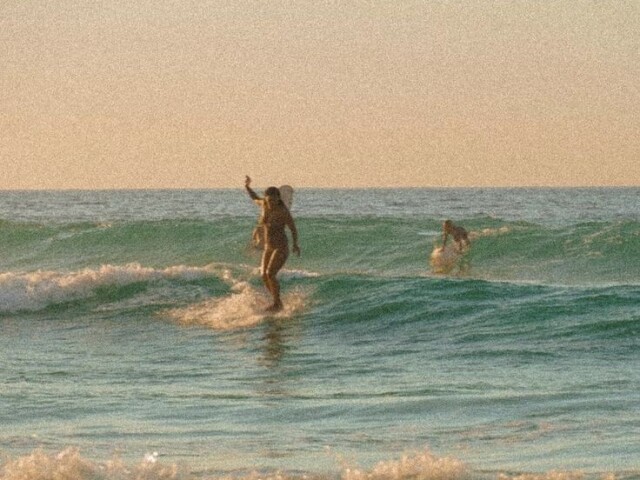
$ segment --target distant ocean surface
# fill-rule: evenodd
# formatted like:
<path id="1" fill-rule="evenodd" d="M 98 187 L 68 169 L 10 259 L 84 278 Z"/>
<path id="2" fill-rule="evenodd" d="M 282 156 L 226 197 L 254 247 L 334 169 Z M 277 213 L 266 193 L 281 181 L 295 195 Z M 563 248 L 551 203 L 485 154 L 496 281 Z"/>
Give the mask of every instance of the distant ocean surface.
<path id="1" fill-rule="evenodd" d="M 406 480 L 640 478 L 640 188 L 554 189 L 466 189 L 296 190 L 292 211 L 300 233 L 301 258 L 291 256 L 281 275 L 286 310 L 273 317 L 262 313 L 268 301 L 258 273 L 259 255 L 248 243 L 259 213 L 241 187 L 235 190 L 167 191 L 0 192 L 0 479 L 274 479 Z M 471 233 L 472 245 L 463 267 L 441 275 L 430 270 L 429 255 L 441 239 L 441 224 L 448 217 Z"/>

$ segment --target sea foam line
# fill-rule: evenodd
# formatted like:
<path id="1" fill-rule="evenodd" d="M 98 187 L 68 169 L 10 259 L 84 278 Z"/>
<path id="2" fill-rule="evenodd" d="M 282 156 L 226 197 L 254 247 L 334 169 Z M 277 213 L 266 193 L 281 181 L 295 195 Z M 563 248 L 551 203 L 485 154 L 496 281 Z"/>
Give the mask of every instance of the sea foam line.
<path id="1" fill-rule="evenodd" d="M 216 274 L 218 269 L 212 265 L 201 267 L 193 267 L 181 265 L 160 269 L 145 267 L 136 262 L 124 265 L 103 265 L 96 269 L 88 268 L 77 271 L 67 272 L 57 271 L 9 272 L 0 274 L 0 313 L 10 313 L 20 311 L 37 311 L 52 305 L 92 297 L 97 289 L 104 286 L 123 286 L 139 282 L 155 281 L 165 279 L 195 280 Z"/>
<path id="2" fill-rule="evenodd" d="M 381 461 L 370 469 L 361 469 L 343 465 L 341 471 L 335 474 L 323 475 L 300 472 L 249 470 L 235 473 L 205 474 L 197 475 L 189 471 L 189 466 L 162 462 L 158 458 L 157 452 L 145 454 L 143 459 L 132 465 L 126 463 L 116 456 L 105 462 L 96 462 L 81 455 L 79 449 L 70 447 L 58 453 L 53 453 L 37 450 L 17 458 L 5 458 L 0 468 L 0 480 L 50 479 L 63 480 L 256 480 L 455 480 L 611 480 L 630 478 L 637 478 L 637 472 L 603 472 L 599 474 L 586 474 L 580 471 L 552 470 L 547 472 L 506 474 L 500 471 L 476 471 L 457 458 L 435 456 L 427 450 L 404 455 L 399 459 Z"/>
<path id="3" fill-rule="evenodd" d="M 147 454 L 142 462 L 130 467 L 120 460 L 116 458 L 103 464 L 93 462 L 81 456 L 79 450 L 75 448 L 68 448 L 56 454 L 51 454 L 38 450 L 28 455 L 6 462 L 0 472 L 0 480 L 50 479 L 63 480 L 127 480 L 131 479 L 166 480 L 175 480 L 188 477 L 180 475 L 177 465 L 163 465 L 156 462 L 155 455 Z"/>

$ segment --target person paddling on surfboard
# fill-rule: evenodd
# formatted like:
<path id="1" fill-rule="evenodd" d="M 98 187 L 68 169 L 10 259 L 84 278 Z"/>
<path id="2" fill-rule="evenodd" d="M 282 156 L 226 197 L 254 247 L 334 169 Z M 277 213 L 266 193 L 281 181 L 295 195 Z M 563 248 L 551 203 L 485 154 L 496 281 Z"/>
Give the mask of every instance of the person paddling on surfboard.
<path id="1" fill-rule="evenodd" d="M 261 209 L 260 223 L 263 228 L 257 233 L 262 236 L 262 241 L 264 248 L 261 263 L 261 273 L 263 282 L 273 298 L 273 304 L 266 310 L 272 312 L 281 310 L 283 306 L 280 296 L 280 286 L 276 276 L 287 260 L 289 253 L 288 239 L 285 230 L 285 226 L 290 229 L 293 242 L 293 252 L 300 256 L 300 249 L 298 245 L 298 235 L 295 223 L 287 207 L 282 200 L 278 188 L 274 187 L 267 188 L 264 193 L 264 198 L 259 197 L 250 187 L 251 181 L 250 177 L 246 175 L 245 187 L 250 197 Z"/>
<path id="2" fill-rule="evenodd" d="M 444 249 L 446 245 L 449 234 L 452 236 L 455 243 L 458 251 L 462 252 L 465 247 L 470 247 L 470 242 L 467 231 L 463 227 L 454 225 L 454 223 L 450 220 L 446 220 L 443 224 L 443 242 L 442 249 Z"/>

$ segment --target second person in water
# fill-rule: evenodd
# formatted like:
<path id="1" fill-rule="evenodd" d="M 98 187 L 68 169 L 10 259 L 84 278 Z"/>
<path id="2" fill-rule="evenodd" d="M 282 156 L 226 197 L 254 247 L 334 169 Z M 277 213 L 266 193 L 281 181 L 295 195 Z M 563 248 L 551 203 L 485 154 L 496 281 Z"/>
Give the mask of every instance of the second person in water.
<path id="1" fill-rule="evenodd" d="M 259 197 L 250 187 L 251 181 L 250 177 L 246 176 L 245 187 L 250 197 L 261 209 L 260 224 L 262 228 L 257 231 L 258 235 L 262 235 L 263 252 L 261 264 L 261 273 L 263 282 L 273 298 L 273 304 L 266 310 L 273 312 L 281 310 L 283 306 L 280 296 L 280 286 L 276 275 L 284 265 L 289 255 L 288 239 L 284 227 L 290 228 L 293 242 L 292 251 L 300 257 L 300 249 L 298 245 L 298 235 L 295 223 L 287 207 L 282 200 L 278 188 L 274 187 L 267 188 L 264 193 L 264 198 Z"/>
<path id="2" fill-rule="evenodd" d="M 451 220 L 446 220 L 443 224 L 443 243 L 442 248 L 446 247 L 447 240 L 449 235 L 451 235 L 456 245 L 457 251 L 462 252 L 466 246 L 467 249 L 470 245 L 470 242 L 467 231 L 463 227 L 455 225 Z"/>

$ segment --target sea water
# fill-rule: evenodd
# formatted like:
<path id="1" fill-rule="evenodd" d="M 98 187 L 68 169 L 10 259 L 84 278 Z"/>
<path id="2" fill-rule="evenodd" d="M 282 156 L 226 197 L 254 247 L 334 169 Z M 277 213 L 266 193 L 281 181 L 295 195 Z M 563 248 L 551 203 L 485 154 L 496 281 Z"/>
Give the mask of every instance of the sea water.
<path id="1" fill-rule="evenodd" d="M 258 212 L 241 190 L 149 191 L 0 192 L 0 479 L 119 479 L 324 478 L 354 480 L 560 478 L 640 478 L 640 189 L 468 189 L 296 190 L 292 210 L 300 234 L 301 258 L 292 255 L 281 274 L 285 310 L 273 316 L 263 313 L 268 301 L 259 277 L 259 254 L 249 243 Z M 431 270 L 428 257 L 441 240 L 443 220 L 449 219 L 469 230 L 472 243 L 463 267 L 442 275 Z"/>

